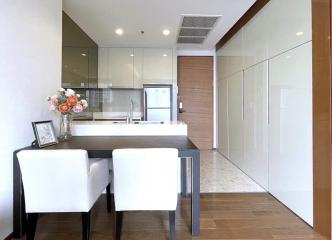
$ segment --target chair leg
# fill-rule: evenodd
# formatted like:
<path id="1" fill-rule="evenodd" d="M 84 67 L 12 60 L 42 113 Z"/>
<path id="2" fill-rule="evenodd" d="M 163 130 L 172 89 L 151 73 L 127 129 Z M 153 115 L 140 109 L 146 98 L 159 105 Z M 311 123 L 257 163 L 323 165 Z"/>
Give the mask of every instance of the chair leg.
<path id="1" fill-rule="evenodd" d="M 121 236 L 122 225 L 123 219 L 123 212 L 121 211 L 116 211 L 116 227 L 115 238 L 116 240 L 120 240 Z"/>
<path id="2" fill-rule="evenodd" d="M 175 224 L 176 212 L 174 211 L 169 211 L 169 238 L 170 240 L 174 240 L 176 239 Z"/>
<path id="3" fill-rule="evenodd" d="M 82 212 L 82 240 L 89 240 L 90 238 L 90 222 L 91 210 L 88 212 Z"/>
<path id="4" fill-rule="evenodd" d="M 26 239 L 29 240 L 34 240 L 36 229 L 38 218 L 38 213 L 28 213 L 27 216 L 27 233 L 26 231 L 27 236 Z"/>
<path id="5" fill-rule="evenodd" d="M 110 213 L 112 209 L 111 193 L 110 183 L 109 183 L 106 188 L 106 192 L 107 204 L 107 212 L 108 212 Z"/>

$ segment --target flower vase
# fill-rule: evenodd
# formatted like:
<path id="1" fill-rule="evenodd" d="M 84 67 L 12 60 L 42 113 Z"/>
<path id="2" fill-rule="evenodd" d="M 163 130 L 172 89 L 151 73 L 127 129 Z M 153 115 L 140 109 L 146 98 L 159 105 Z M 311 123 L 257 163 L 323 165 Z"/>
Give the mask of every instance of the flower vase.
<path id="1" fill-rule="evenodd" d="M 72 137 L 71 131 L 72 121 L 72 114 L 68 113 L 61 113 L 60 120 L 60 129 L 59 140 L 62 141 L 67 141 L 71 139 Z"/>

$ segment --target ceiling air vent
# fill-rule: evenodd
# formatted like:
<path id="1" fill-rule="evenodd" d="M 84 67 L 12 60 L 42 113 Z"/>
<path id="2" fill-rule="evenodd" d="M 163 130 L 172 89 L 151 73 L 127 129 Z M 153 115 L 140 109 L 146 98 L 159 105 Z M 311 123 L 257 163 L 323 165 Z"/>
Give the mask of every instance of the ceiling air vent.
<path id="1" fill-rule="evenodd" d="M 178 35 L 177 43 L 182 44 L 202 44 L 205 40 L 210 32 L 215 26 L 217 21 L 218 21 L 221 16 L 215 16 L 217 15 L 209 16 L 204 16 L 186 15 L 182 17 L 182 19 Z"/>

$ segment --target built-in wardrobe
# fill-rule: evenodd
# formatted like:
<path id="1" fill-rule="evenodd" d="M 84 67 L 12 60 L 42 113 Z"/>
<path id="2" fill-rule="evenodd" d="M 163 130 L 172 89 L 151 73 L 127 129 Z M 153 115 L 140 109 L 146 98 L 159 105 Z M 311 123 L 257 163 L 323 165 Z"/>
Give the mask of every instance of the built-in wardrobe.
<path id="1" fill-rule="evenodd" d="M 271 0 L 268 4 L 225 44 L 217 52 L 218 104 L 218 151 L 222 154 L 309 224 L 313 225 L 312 127 L 312 51 L 311 18 L 311 0 Z"/>

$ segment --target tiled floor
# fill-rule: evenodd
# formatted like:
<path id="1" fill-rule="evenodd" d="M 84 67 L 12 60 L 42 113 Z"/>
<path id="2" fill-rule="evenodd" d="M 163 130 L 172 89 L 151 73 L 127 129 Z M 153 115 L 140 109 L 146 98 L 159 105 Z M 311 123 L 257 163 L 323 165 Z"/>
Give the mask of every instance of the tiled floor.
<path id="1" fill-rule="evenodd" d="M 257 184 L 250 178 L 234 165 L 220 154 L 217 151 L 205 150 L 201 152 L 201 192 L 262 192 L 266 191 Z"/>

